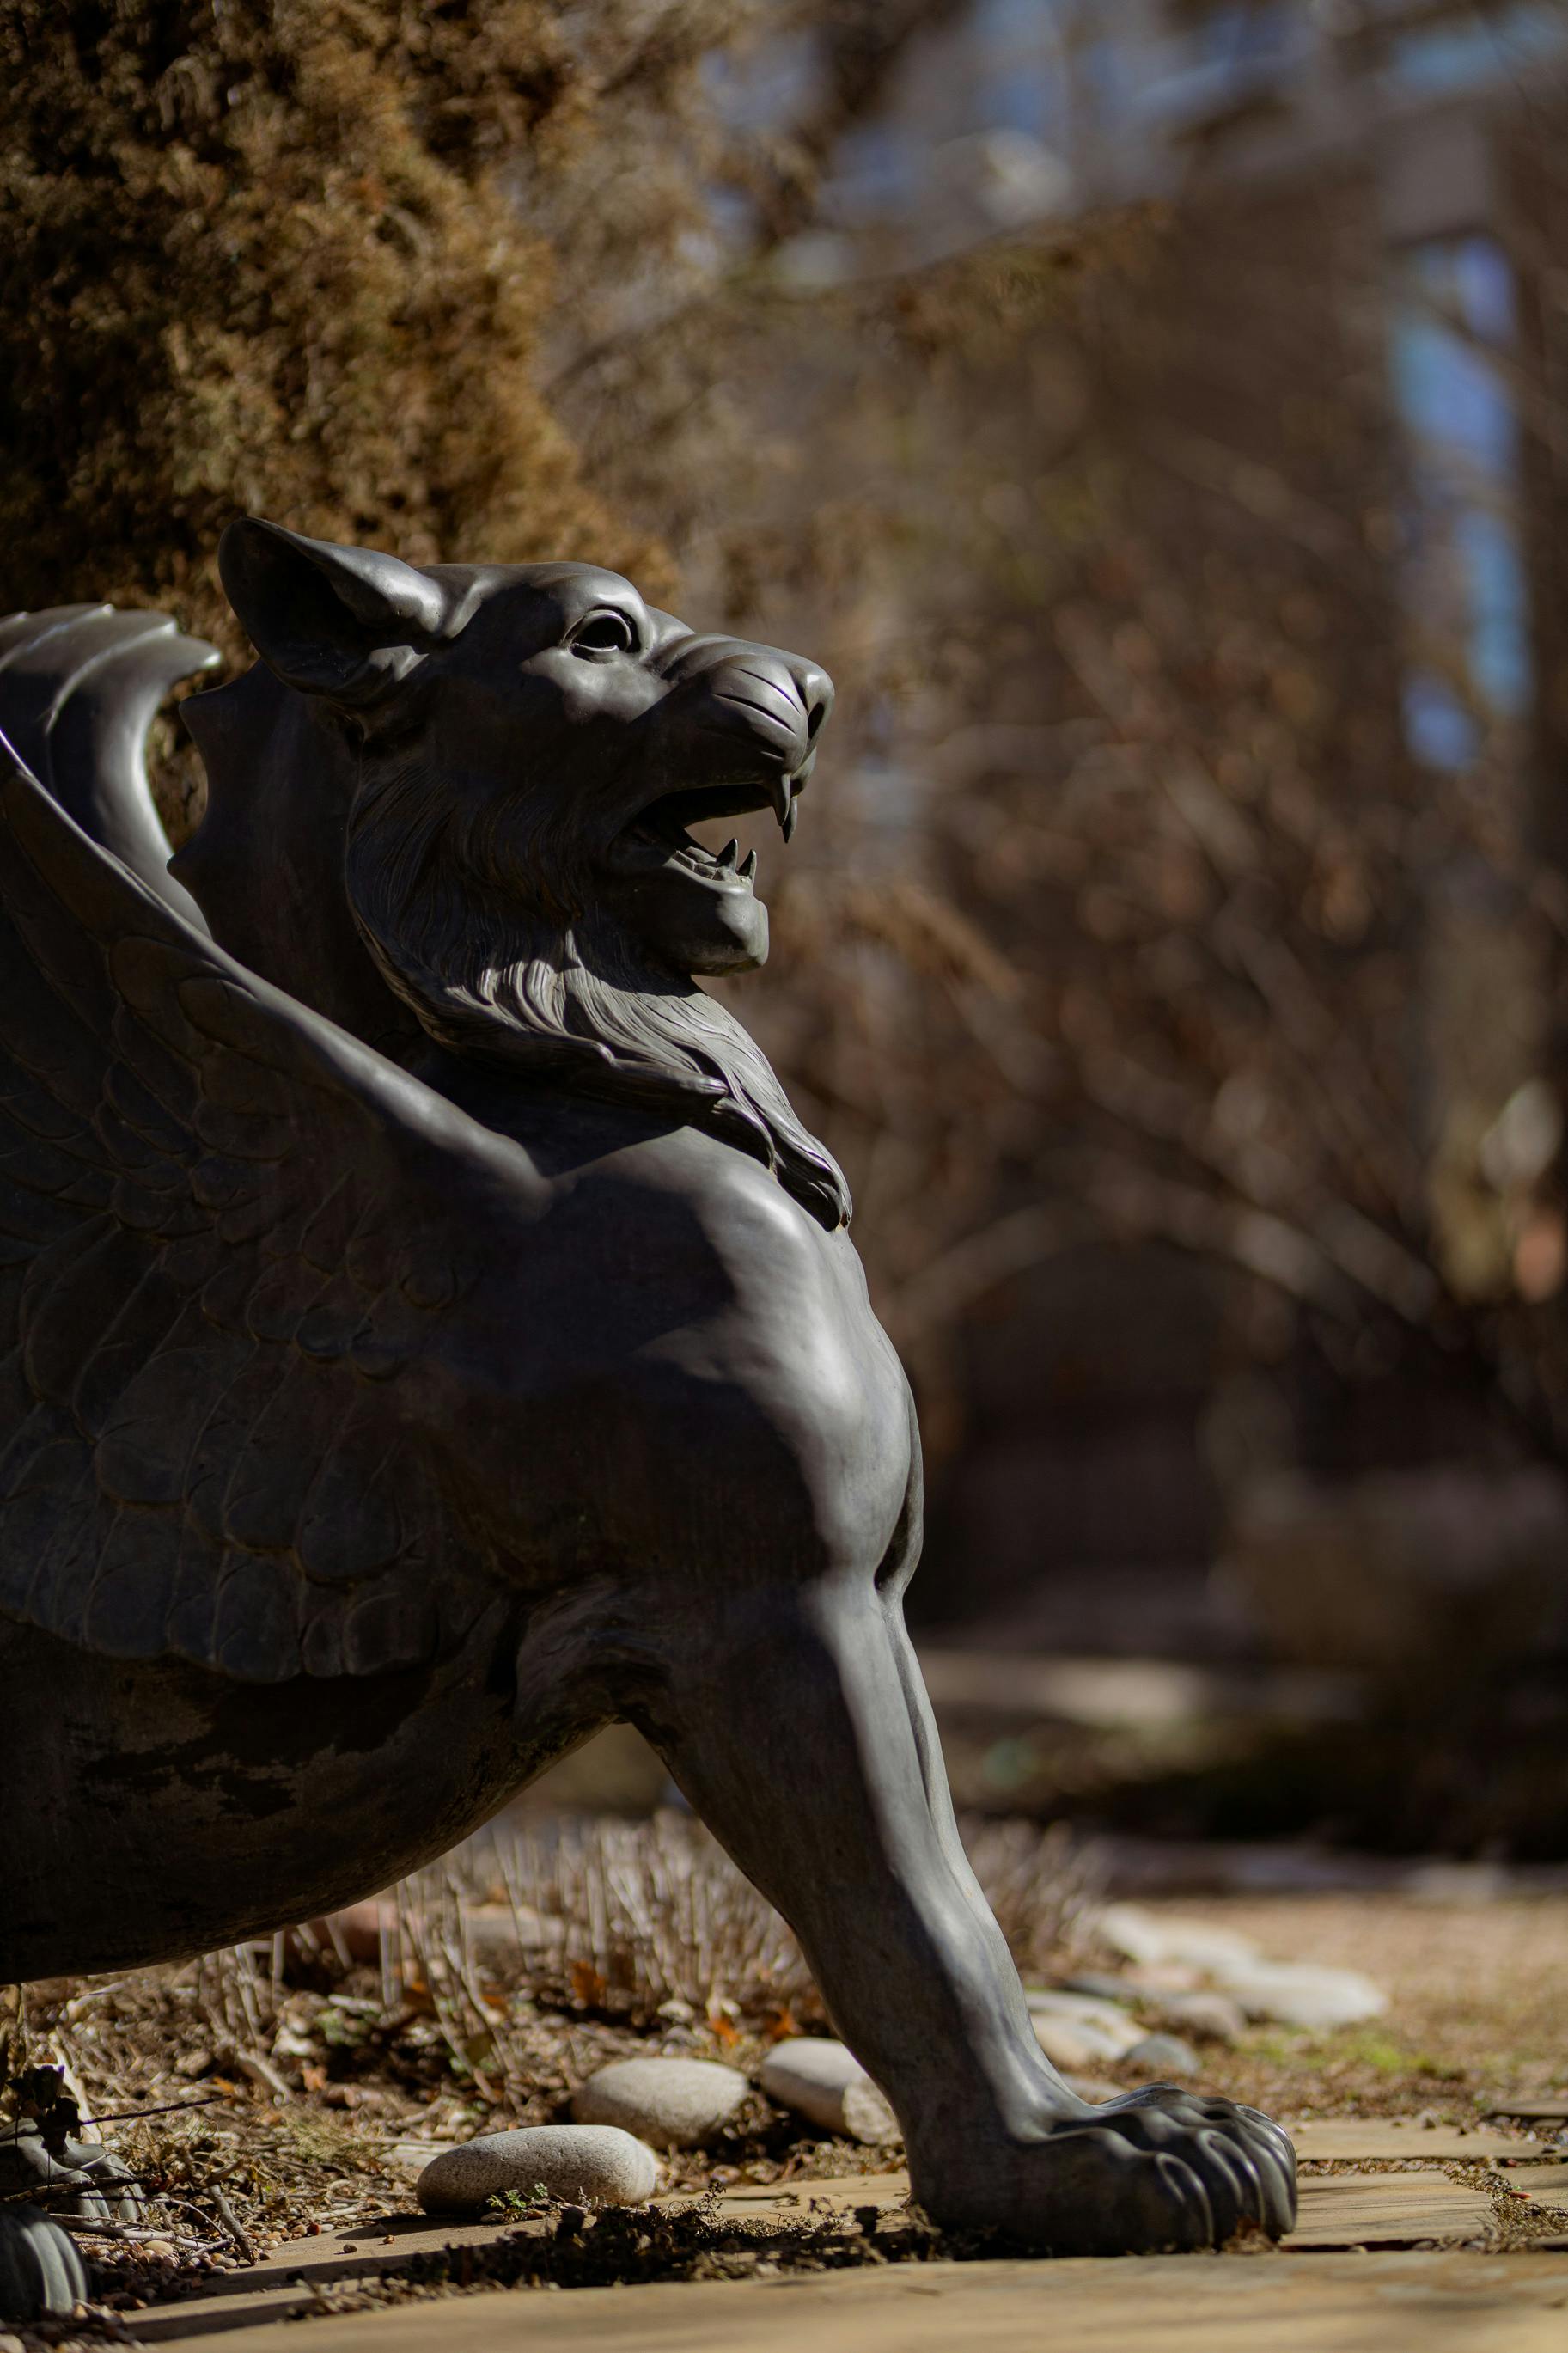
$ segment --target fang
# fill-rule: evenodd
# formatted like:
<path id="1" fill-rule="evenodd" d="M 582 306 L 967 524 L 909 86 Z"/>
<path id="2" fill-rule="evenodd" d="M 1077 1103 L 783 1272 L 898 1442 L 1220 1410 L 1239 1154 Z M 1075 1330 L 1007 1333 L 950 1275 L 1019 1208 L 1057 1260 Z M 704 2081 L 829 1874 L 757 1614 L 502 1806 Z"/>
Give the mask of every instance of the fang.
<path id="1" fill-rule="evenodd" d="M 716 862 L 721 869 L 735 869 L 738 855 L 738 840 L 732 839 L 717 854 Z"/>
<path id="2" fill-rule="evenodd" d="M 738 870 L 740 878 L 751 882 L 754 881 L 757 870 L 758 857 L 756 849 L 752 849 Z"/>

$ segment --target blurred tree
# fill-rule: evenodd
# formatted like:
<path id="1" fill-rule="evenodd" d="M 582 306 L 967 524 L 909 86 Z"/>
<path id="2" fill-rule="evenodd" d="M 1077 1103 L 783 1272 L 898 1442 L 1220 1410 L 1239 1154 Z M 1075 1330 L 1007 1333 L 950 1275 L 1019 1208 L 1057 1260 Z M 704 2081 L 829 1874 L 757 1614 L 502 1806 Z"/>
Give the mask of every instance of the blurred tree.
<path id="1" fill-rule="evenodd" d="M 1503 881 L 1507 933 L 1548 965 L 1555 886 L 1519 815 L 1517 742 L 1498 737 L 1462 775 L 1423 776 L 1399 739 L 1394 457 L 1363 195 L 1352 179 L 1279 203 L 1133 213 L 994 234 L 932 265 L 811 236 L 844 134 L 884 107 L 911 56 L 964 12 L 956 0 L 0 0 L 0 195 L 6 206 L 0 407 L 9 602 L 89 593 L 170 603 L 189 625 L 224 635 L 212 547 L 240 507 L 423 559 L 579 553 L 620 565 L 699 616 L 821 649 L 847 687 L 831 768 L 779 883 L 776 966 L 747 996 L 791 1084 L 851 1166 L 880 1303 L 922 1375 L 940 1440 L 943 1335 L 986 1291 L 1084 1235 L 1166 1239 L 1233 1269 L 1237 1353 L 1280 1356 L 1307 1334 L 1343 1389 L 1424 1359 L 1490 1391 L 1528 1442 L 1561 1451 L 1563 1224 L 1552 1166 L 1554 1072 L 1540 1039 L 1520 1043 L 1507 1131 L 1479 1130 L 1457 1175 L 1436 1147 L 1418 1032 L 1449 973 L 1439 915 L 1465 874 Z M 747 42 L 799 65 L 788 103 L 749 111 L 732 78 Z"/>
<path id="2" fill-rule="evenodd" d="M 319 535 L 389 543 L 415 561 L 473 553 L 512 561 L 584 543 L 648 570 L 647 536 L 617 531 L 595 499 L 532 378 L 541 323 L 552 298 L 551 254 L 510 198 L 506 180 L 520 153 L 553 157 L 615 118 L 546 0 L 8 0 L 0 14 L 0 202 L 8 223 L 0 269 L 0 491 L 9 600 L 37 605 L 83 592 L 169 601 L 195 628 L 231 634 L 213 569 L 216 534 L 236 510 L 263 510 Z M 649 83 L 675 71 L 672 60 L 645 48 L 636 63 Z"/>
<path id="3" fill-rule="evenodd" d="M 1280 1366 L 1304 1453 L 1328 1469 L 1380 1458 L 1562 1456 L 1568 1442 L 1567 1244 L 1560 1170 L 1561 829 L 1527 719 L 1486 705 L 1463 641 L 1424 613 L 1419 653 L 1476 721 L 1473 751 L 1437 765 L 1415 756 L 1404 724 L 1413 625 L 1408 563 L 1422 484 L 1392 405 L 1399 304 L 1474 350 L 1479 330 L 1389 260 L 1365 172 L 1356 161 L 1263 191 L 1218 183 L 1171 209 L 1046 224 L 917 269 L 847 240 L 804 282 L 765 204 L 744 262 L 567 355 L 577 429 L 626 502 L 659 520 L 686 577 L 747 627 L 829 646 L 851 686 L 832 777 L 776 890 L 776 965 L 748 997 L 782 1065 L 852 1170 L 880 1303 L 940 1409 L 953 1321 L 1053 1254 L 1089 1240 L 1170 1242 L 1225 1271 L 1231 1360 Z M 1561 473 L 1548 366 L 1529 339 L 1487 361 L 1506 373 L 1542 484 Z M 1537 188 L 1499 227 L 1529 287 L 1562 200 Z M 1510 131 L 1512 167 L 1548 174 L 1558 117 L 1543 104 Z"/>
<path id="4" fill-rule="evenodd" d="M 768 17 L 756 0 L 5 0 L 0 9 L 0 197 L 8 227 L 0 265 L 0 499 L 9 598 L 36 606 L 74 590 L 173 600 L 187 624 L 225 635 L 212 547 L 236 510 L 264 510 L 311 533 L 389 545 L 414 562 L 473 553 L 505 561 L 587 547 L 661 591 L 670 580 L 647 534 L 614 517 L 585 480 L 569 436 L 538 379 L 541 346 L 558 303 L 585 322 L 605 287 L 680 280 L 680 249 L 708 221 L 712 175 L 766 180 L 771 212 L 805 204 L 813 160 L 877 90 L 902 43 L 952 0 L 795 12 L 831 19 L 830 71 L 815 120 L 784 152 L 730 135 L 714 109 L 710 68 Z"/>

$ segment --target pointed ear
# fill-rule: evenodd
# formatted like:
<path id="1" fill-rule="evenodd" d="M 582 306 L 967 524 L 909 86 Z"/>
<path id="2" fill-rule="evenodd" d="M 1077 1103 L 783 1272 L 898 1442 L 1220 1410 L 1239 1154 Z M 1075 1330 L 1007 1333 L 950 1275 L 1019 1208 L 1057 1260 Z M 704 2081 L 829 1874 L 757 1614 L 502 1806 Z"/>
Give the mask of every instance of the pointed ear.
<path id="1" fill-rule="evenodd" d="M 246 517 L 230 523 L 218 544 L 219 571 L 228 598 L 261 658 L 288 686 L 352 707 L 365 707 L 410 671 L 450 626 L 447 601 L 436 583 L 397 558 L 381 553 L 311 540 L 260 517 Z"/>

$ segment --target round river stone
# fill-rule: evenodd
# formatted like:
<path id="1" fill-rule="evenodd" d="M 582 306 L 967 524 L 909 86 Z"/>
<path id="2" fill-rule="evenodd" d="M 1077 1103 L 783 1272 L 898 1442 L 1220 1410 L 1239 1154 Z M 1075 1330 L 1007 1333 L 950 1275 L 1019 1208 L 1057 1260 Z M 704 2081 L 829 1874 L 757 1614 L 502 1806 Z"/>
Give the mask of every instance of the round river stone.
<path id="1" fill-rule="evenodd" d="M 417 2200 L 429 2212 L 477 2210 L 491 2196 L 511 2191 L 529 2197 L 539 2186 L 564 2201 L 602 2206 L 640 2205 L 654 2194 L 660 2168 L 652 2150 L 626 2131 L 613 2126 L 572 2125 L 524 2128 L 486 2135 L 438 2155 L 420 2173 L 416 2185 Z"/>
<path id="2" fill-rule="evenodd" d="M 1128 2064 L 1151 2076 L 1177 2079 L 1196 2077 L 1202 2071 L 1202 2063 L 1195 2051 L 1183 2039 L 1168 2033 L 1155 2032 L 1146 2036 L 1123 2054 Z"/>
<path id="3" fill-rule="evenodd" d="M 620 2126 L 658 2148 L 683 2148 L 700 2145 L 732 2116 L 750 2092 L 747 2079 L 737 2072 L 716 2063 L 677 2057 L 646 2057 L 616 2062 L 597 2071 L 574 2094 L 572 2111 L 580 2124 Z"/>
<path id="4" fill-rule="evenodd" d="M 860 2063 L 841 2042 L 825 2038 L 797 2038 L 782 2041 L 773 2048 L 759 2072 L 760 2087 L 771 2100 L 801 2115 L 826 2130 L 875 2146 L 898 2140 L 900 2131 L 891 2107 Z"/>

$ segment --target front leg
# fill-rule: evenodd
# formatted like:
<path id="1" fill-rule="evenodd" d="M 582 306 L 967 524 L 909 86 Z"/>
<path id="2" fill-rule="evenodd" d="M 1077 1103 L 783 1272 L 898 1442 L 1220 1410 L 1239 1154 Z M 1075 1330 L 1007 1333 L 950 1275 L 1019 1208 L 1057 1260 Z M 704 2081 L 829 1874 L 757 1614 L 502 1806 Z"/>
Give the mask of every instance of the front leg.
<path id="1" fill-rule="evenodd" d="M 652 1695 L 634 1712 L 697 1812 L 795 1929 L 839 2031 L 888 2095 L 904 2130 L 914 2196 L 943 2225 L 997 2230 L 1018 2242 L 1064 2253 L 1108 2253 L 1215 2246 L 1248 2224 L 1279 2237 L 1295 2220 L 1293 2150 L 1282 2131 L 1253 2110 L 1157 2086 L 1097 2108 L 1074 2095 L 1038 2050 L 1016 1969 L 959 1842 L 933 1723 L 896 1596 L 858 1577 L 734 1596 L 694 1643 L 688 1618 Z"/>

